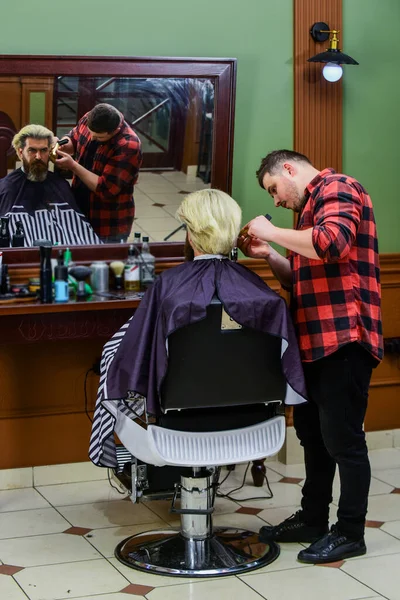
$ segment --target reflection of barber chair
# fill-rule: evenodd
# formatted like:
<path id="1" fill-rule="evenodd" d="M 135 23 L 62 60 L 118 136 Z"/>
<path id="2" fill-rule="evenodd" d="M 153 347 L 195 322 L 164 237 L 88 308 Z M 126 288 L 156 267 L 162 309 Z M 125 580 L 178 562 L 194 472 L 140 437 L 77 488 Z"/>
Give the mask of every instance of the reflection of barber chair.
<path id="1" fill-rule="evenodd" d="M 206 319 L 177 330 L 168 339 L 168 371 L 161 390 L 162 415 L 155 424 L 144 425 L 125 416 L 123 402 L 117 412 L 115 430 L 122 443 L 133 457 L 132 472 L 133 500 L 138 498 L 147 484 L 144 463 L 152 466 L 153 480 L 155 471 L 180 467 L 180 482 L 176 487 L 171 512 L 181 515 L 180 530 L 150 531 L 130 537 L 116 547 L 116 557 L 126 565 L 143 571 L 168 575 L 197 577 L 236 574 L 261 567 L 275 560 L 279 554 L 279 548 L 273 541 L 269 546 L 258 541 L 258 533 L 237 529 L 232 522 L 232 528 L 212 528 L 212 517 L 220 466 L 241 463 L 276 454 L 283 445 L 285 433 L 285 418 L 276 413 L 286 394 L 286 382 L 281 369 L 281 339 L 240 326 L 229 318 L 216 298 L 208 308 Z M 104 402 L 115 414 L 115 403 L 109 400 Z M 180 495 L 180 509 L 175 501 Z"/>
<path id="2" fill-rule="evenodd" d="M 12 120 L 7 113 L 0 111 L 0 178 L 4 178 L 7 174 L 8 166 L 8 157 L 15 153 L 15 152 L 12 146 L 12 140 L 16 132 L 15 126 Z"/>

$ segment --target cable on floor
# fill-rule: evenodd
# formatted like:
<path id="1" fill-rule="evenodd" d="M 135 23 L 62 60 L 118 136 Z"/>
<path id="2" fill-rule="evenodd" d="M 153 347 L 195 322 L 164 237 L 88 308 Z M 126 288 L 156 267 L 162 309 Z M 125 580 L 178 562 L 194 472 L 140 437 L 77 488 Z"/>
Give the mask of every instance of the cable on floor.
<path id="1" fill-rule="evenodd" d="M 228 494 L 223 494 L 219 492 L 216 493 L 216 496 L 222 498 L 226 498 L 233 501 L 238 502 L 250 501 L 255 500 L 264 500 L 273 498 L 273 493 L 270 486 L 266 473 L 264 476 L 270 496 L 259 496 L 244 498 L 236 498 L 232 497 L 232 494 L 240 490 L 244 487 L 248 470 L 250 466 L 250 462 L 248 462 L 244 475 L 242 483 L 239 487 L 232 490 Z M 218 484 L 218 489 L 226 481 L 232 472 L 233 471 L 229 471 L 226 477 Z"/>
<path id="2" fill-rule="evenodd" d="M 110 468 L 108 468 L 107 471 L 108 481 L 111 487 L 121 495 L 122 495 L 126 496 L 128 493 L 128 491 L 121 491 L 118 487 L 114 485 L 111 479 L 110 470 Z"/>

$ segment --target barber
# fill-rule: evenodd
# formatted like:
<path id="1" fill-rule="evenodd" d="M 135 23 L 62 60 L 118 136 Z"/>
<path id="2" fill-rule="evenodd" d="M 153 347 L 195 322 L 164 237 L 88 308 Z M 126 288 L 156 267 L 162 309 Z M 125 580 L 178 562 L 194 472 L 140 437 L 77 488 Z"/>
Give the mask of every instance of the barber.
<path id="1" fill-rule="evenodd" d="M 134 204 L 133 193 L 142 161 L 141 143 L 139 138 L 126 122 L 122 114 L 110 104 L 99 104 L 82 117 L 76 126 L 67 135 L 69 142 L 59 150 L 56 164 L 59 168 L 69 170 L 73 173 L 72 189 L 78 205 L 102 241 L 119 243 L 126 240 L 130 233 L 134 217 Z M 75 154 L 75 160 L 71 155 Z"/>
<path id="2" fill-rule="evenodd" d="M 382 359 L 383 347 L 380 305 L 381 298 L 377 236 L 372 204 L 369 195 L 357 180 L 328 168 L 319 172 L 305 155 L 286 150 L 278 150 L 267 155 L 262 161 L 257 175 L 260 186 L 270 194 L 276 207 L 283 207 L 299 214 L 296 230 L 277 227 L 263 216 L 256 217 L 243 228 L 238 243 L 245 255 L 255 258 L 265 258 L 282 285 L 292 293 L 291 310 L 297 332 L 310 403 L 294 407 L 294 428 L 304 449 L 306 477 L 302 492 L 301 510 L 278 525 L 261 527 L 260 541 L 297 542 L 313 543 L 298 554 L 299 561 L 313 564 L 337 561 L 366 553 L 364 531 L 371 474 L 363 425 L 372 370 Z M 328 531 L 329 508 L 336 465 L 339 469 L 341 490 L 336 524 Z M 271 241 L 291 251 L 286 259 L 270 246 Z"/>

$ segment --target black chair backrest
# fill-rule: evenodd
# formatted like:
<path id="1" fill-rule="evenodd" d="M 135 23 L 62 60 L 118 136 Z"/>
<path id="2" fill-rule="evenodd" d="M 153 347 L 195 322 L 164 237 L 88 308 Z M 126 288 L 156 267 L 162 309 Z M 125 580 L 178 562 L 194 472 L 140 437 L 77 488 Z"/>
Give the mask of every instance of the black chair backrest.
<path id="1" fill-rule="evenodd" d="M 271 335 L 244 327 L 240 329 L 221 330 L 222 303 L 214 300 L 207 310 L 207 316 L 204 320 L 191 324 L 176 331 L 168 337 L 168 370 L 161 389 L 161 410 L 206 408 L 255 404 L 283 401 L 286 393 L 286 381 L 281 369 L 281 339 Z"/>

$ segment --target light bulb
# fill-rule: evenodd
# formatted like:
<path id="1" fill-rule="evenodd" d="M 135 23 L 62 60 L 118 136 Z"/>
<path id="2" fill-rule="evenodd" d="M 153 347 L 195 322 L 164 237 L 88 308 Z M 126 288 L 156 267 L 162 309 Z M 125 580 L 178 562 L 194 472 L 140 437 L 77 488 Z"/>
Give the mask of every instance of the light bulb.
<path id="1" fill-rule="evenodd" d="M 343 71 L 342 67 L 338 64 L 336 63 L 328 62 L 323 68 L 322 72 L 325 79 L 330 82 L 336 82 L 342 77 Z"/>

